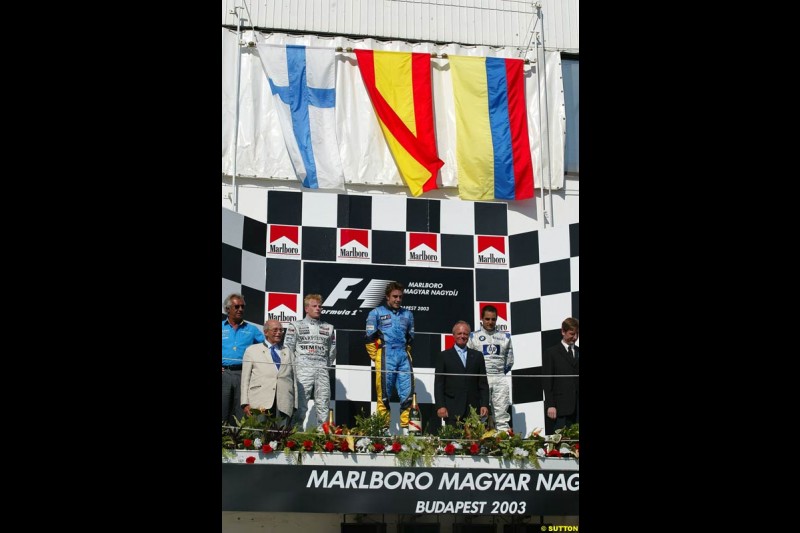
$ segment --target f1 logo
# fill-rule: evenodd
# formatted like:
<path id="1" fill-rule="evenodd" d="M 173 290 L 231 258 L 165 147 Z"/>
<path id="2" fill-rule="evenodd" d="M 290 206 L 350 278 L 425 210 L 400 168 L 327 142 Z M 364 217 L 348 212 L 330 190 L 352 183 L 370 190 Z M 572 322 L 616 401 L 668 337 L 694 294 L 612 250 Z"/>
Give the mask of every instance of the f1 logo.
<path id="1" fill-rule="evenodd" d="M 386 285 L 394 280 L 385 280 L 379 279 L 370 281 L 358 297 L 362 302 L 359 308 L 373 308 L 380 304 L 384 296 Z M 342 278 L 323 303 L 322 307 L 333 307 L 339 299 L 347 299 L 353 291 L 348 289 L 364 280 L 364 278 Z"/>

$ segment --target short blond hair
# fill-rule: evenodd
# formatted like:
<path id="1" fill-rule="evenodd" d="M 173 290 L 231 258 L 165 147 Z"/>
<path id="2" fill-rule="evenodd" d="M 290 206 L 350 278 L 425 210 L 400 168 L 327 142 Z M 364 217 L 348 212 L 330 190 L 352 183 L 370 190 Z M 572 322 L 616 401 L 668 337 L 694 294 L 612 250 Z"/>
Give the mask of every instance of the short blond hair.
<path id="1" fill-rule="evenodd" d="M 304 308 L 308 305 L 310 301 L 315 300 L 319 301 L 321 305 L 322 301 L 322 296 L 319 294 L 307 294 L 304 298 L 303 300 Z"/>

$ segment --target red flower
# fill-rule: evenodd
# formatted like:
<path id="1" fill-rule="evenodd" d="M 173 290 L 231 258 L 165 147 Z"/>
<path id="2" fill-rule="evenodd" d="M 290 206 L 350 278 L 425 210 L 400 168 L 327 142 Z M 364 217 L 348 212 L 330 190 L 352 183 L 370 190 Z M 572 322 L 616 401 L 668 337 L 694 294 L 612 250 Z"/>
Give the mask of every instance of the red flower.
<path id="1" fill-rule="evenodd" d="M 312 451 L 313 447 L 313 442 L 310 440 L 304 440 L 303 445 L 305 451 Z"/>
<path id="2" fill-rule="evenodd" d="M 509 428 L 508 431 L 507 430 L 509 436 L 514 436 L 514 434 L 513 430 Z"/>
<path id="3" fill-rule="evenodd" d="M 286 447 L 292 450 L 295 448 L 297 443 L 296 442 L 292 440 L 288 440 L 286 443 Z"/>
<path id="4" fill-rule="evenodd" d="M 326 435 L 330 433 L 330 428 L 328 423 L 327 421 L 322 424 L 322 427 L 323 431 Z"/>
<path id="5" fill-rule="evenodd" d="M 579 450 L 579 443 L 576 443 L 574 446 L 575 451 L 576 450 Z"/>
<path id="6" fill-rule="evenodd" d="M 453 455 L 455 452 L 455 446 L 451 443 L 450 443 L 446 445 L 444 450 L 447 455 Z"/>
<path id="7" fill-rule="evenodd" d="M 253 464 L 255 461 L 255 457 L 253 456 L 248 456 L 246 459 L 246 463 L 249 464 Z"/>
<path id="8" fill-rule="evenodd" d="M 252 446 L 253 441 L 250 439 L 244 439 L 243 444 L 245 448 L 248 448 Z"/>
<path id="9" fill-rule="evenodd" d="M 335 432 L 336 435 L 341 435 L 343 430 L 342 427 L 336 427 Z"/>
<path id="10" fill-rule="evenodd" d="M 379 452 L 384 450 L 385 447 L 382 443 L 378 442 L 377 442 L 373 444 L 373 445 L 375 452 Z"/>
<path id="11" fill-rule="evenodd" d="M 262 452 L 265 453 L 270 453 L 273 451 L 272 447 L 268 444 L 264 444 L 262 447 Z"/>
<path id="12" fill-rule="evenodd" d="M 349 448 L 348 443 L 346 440 L 342 440 L 339 447 L 340 449 L 340 451 L 344 452 L 349 451 Z"/>
<path id="13" fill-rule="evenodd" d="M 546 453 L 546 456 L 551 457 L 560 457 L 562 456 L 558 449 L 553 449 Z"/>
<path id="14" fill-rule="evenodd" d="M 469 451 L 469 453 L 472 455 L 476 455 L 480 450 L 480 446 L 476 443 L 474 443 L 470 446 Z"/>
<path id="15" fill-rule="evenodd" d="M 325 443 L 324 447 L 326 451 L 331 452 L 335 449 L 335 445 L 333 442 L 329 441 Z"/>
<path id="16" fill-rule="evenodd" d="M 402 445 L 400 442 L 396 441 L 392 443 L 391 451 L 394 453 L 399 453 L 402 449 Z"/>

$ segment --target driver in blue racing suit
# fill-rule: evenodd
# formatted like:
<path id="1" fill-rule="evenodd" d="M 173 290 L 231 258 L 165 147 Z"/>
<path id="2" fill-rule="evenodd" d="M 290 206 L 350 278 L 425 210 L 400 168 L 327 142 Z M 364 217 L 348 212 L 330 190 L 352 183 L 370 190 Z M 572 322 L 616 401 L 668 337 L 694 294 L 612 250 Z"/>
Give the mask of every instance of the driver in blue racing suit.
<path id="1" fill-rule="evenodd" d="M 368 315 L 366 323 L 366 333 L 365 340 L 367 353 L 375 363 L 376 379 L 377 412 L 381 414 L 390 413 L 389 399 L 396 388 L 400 401 L 400 424 L 403 435 L 408 433 L 409 415 L 414 389 L 414 381 L 412 365 L 411 346 L 414 336 L 414 319 L 411 311 L 401 307 L 404 288 L 402 284 L 392 281 L 385 288 L 386 303 L 375 308 Z"/>

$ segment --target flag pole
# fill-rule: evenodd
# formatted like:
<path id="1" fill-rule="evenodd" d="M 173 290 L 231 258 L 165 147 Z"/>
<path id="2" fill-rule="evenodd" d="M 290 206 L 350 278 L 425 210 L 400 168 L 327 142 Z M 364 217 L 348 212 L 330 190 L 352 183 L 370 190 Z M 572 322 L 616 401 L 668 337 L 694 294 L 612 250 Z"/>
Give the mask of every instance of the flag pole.
<path id="1" fill-rule="evenodd" d="M 552 187 L 552 171 L 550 143 L 551 132 L 549 126 L 549 114 L 548 97 L 547 76 L 546 72 L 547 68 L 546 47 L 544 32 L 545 30 L 541 2 L 537 2 L 536 5 L 541 26 L 543 67 L 544 89 L 545 106 L 544 108 L 547 145 L 548 187 L 549 192 L 550 216 L 554 218 L 553 210 Z M 551 217 L 550 225 L 553 226 L 553 221 Z"/>
<path id="2" fill-rule="evenodd" d="M 231 12 L 237 19 L 237 53 L 236 76 L 236 90 L 235 95 L 236 99 L 235 112 L 235 120 L 233 146 L 233 174 L 232 178 L 233 196 L 233 203 L 234 211 L 238 213 L 238 188 L 236 184 L 238 147 L 238 136 L 240 107 L 241 53 L 242 42 L 241 39 L 241 18 L 237 10 L 243 9 L 241 6 L 235 6 Z"/>

